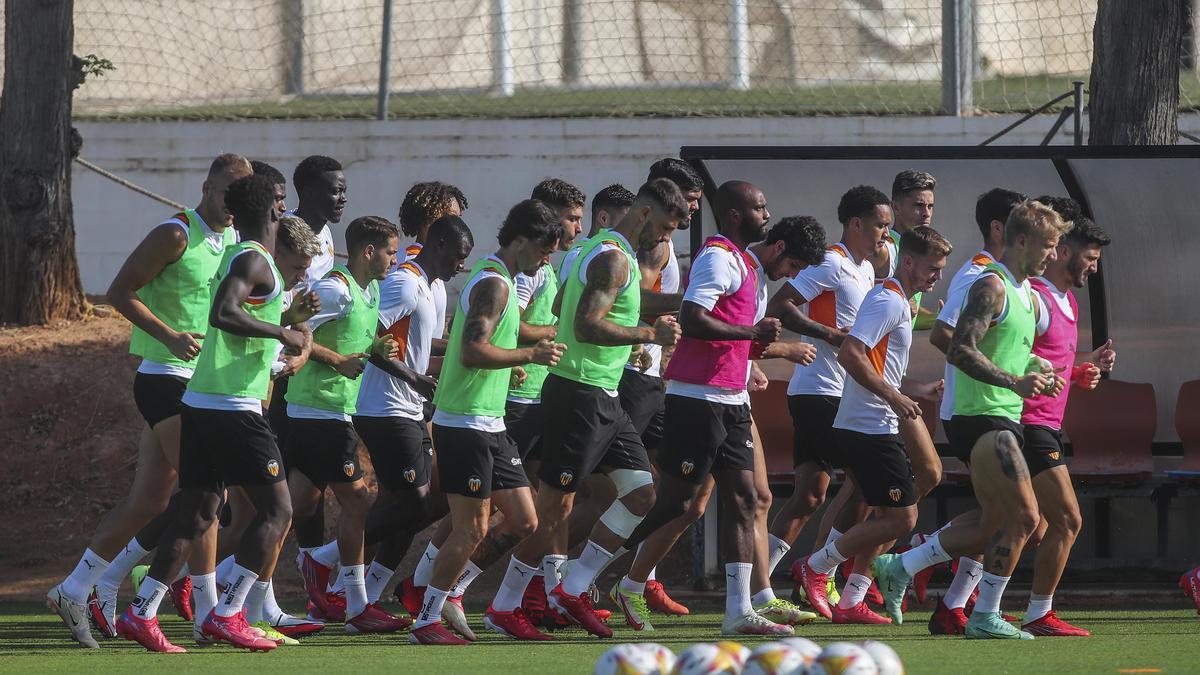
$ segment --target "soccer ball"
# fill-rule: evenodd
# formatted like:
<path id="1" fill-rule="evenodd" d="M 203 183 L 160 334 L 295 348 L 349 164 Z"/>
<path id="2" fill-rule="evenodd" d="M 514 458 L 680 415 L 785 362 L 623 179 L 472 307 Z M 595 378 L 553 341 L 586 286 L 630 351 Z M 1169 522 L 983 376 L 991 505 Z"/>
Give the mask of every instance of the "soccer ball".
<path id="1" fill-rule="evenodd" d="M 674 667 L 677 659 L 676 655 L 668 647 L 653 643 L 640 643 L 636 645 L 642 650 L 650 654 L 657 666 L 657 670 L 655 672 L 661 675 L 669 675 Z"/>
<path id="2" fill-rule="evenodd" d="M 744 667 L 752 652 L 747 648 L 739 643 L 731 641 L 721 641 L 714 644 L 717 648 L 725 652 L 731 657 L 739 670 Z"/>
<path id="3" fill-rule="evenodd" d="M 817 658 L 817 664 L 822 668 L 825 675 L 879 675 L 879 670 L 869 653 L 857 645 L 846 642 L 835 642 L 827 646 Z"/>
<path id="4" fill-rule="evenodd" d="M 859 644 L 872 657 L 879 671 L 879 675 L 904 675 L 904 666 L 898 655 L 890 646 L 878 641 L 868 640 Z"/>
<path id="5" fill-rule="evenodd" d="M 807 668 L 804 656 L 794 649 L 783 642 L 775 642 L 761 645 L 755 649 L 741 671 L 743 675 L 805 675 Z"/>
<path id="6" fill-rule="evenodd" d="M 659 672 L 657 663 L 651 653 L 635 644 L 620 644 L 611 648 L 602 655 L 594 669 L 594 675 L 652 675 Z"/>
<path id="7" fill-rule="evenodd" d="M 806 666 L 811 668 L 815 663 L 822 650 L 818 644 L 808 639 L 800 637 L 791 637 L 780 640 L 780 642 L 787 645 L 800 653 L 804 660 Z"/>
<path id="8" fill-rule="evenodd" d="M 713 644 L 701 643 L 692 646 L 681 652 L 672 671 L 672 675 L 715 675 L 720 674 L 737 675 L 738 667 L 730 655 Z"/>

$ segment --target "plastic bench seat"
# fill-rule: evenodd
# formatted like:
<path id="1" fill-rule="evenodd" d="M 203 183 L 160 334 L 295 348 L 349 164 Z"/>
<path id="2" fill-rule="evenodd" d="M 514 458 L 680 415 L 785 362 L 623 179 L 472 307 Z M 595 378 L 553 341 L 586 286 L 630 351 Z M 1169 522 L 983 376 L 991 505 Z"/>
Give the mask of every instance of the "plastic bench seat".
<path id="1" fill-rule="evenodd" d="M 1153 473 L 1152 444 L 1156 430 L 1156 400 L 1153 385 L 1146 383 L 1133 383 L 1106 379 L 1093 391 L 1077 388 L 1071 391 L 1063 426 L 1073 446 L 1074 455 L 1069 464 L 1071 475 L 1085 482 L 1136 482 L 1150 479 Z"/>

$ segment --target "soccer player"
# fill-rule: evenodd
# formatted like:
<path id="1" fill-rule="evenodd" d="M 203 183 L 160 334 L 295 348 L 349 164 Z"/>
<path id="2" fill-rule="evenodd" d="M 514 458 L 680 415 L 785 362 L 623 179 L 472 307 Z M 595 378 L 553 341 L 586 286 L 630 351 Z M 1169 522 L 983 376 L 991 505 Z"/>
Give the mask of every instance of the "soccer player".
<path id="1" fill-rule="evenodd" d="M 413 259 L 427 240 L 429 230 L 433 223 L 445 215 L 461 216 L 469 206 L 467 199 L 460 189 L 452 185 L 436 181 L 415 183 L 407 192 L 401 204 L 398 217 L 402 233 L 414 240 L 406 246 L 403 258 L 398 263 Z"/>
<path id="2" fill-rule="evenodd" d="M 591 217 L 587 237 L 577 238 L 577 243 L 583 243 L 589 238 L 594 236 L 601 230 L 610 228 L 620 221 L 627 213 L 635 197 L 633 193 L 620 184 L 612 184 L 597 192 L 592 201 L 590 213 Z"/>
<path id="3" fill-rule="evenodd" d="M 348 263 L 335 265 L 325 278 L 311 286 L 320 299 L 321 311 L 307 322 L 313 334 L 312 363 L 292 378 L 287 395 L 289 476 L 300 473 L 315 485 L 329 484 L 341 508 L 338 525 L 339 572 L 346 590 L 346 631 L 355 633 L 393 632 L 408 625 L 367 600 L 363 545 L 363 532 L 371 499 L 358 462 L 358 440 L 350 420 L 355 411 L 365 359 L 387 360 L 396 343 L 389 338 L 376 340 L 380 295 L 379 282 L 393 265 L 399 246 L 399 233 L 395 226 L 382 217 L 366 216 L 352 220 L 346 231 Z M 305 511 L 313 506 L 302 502 L 309 494 L 292 494 L 293 505 Z M 325 598 L 323 593 L 309 599 L 319 606 Z"/>
<path id="4" fill-rule="evenodd" d="M 513 368 L 531 363 L 555 366 L 565 347 L 546 338 L 531 347 L 518 348 L 520 314 L 512 275 L 518 272 L 533 274 L 556 248 L 561 232 L 560 217 L 543 203 L 528 199 L 513 207 L 499 230 L 500 250 L 475 264 L 460 296 L 440 382 L 435 395 L 436 411 L 433 418 L 433 441 L 440 454 L 438 468 L 441 488 L 448 498 L 453 529 L 438 553 L 421 611 L 410 635 L 412 643 L 461 645 L 470 643 L 451 634 L 441 623 L 442 608 L 451 588 L 486 535 L 492 502 L 502 511 L 509 529 L 532 531 L 534 516 L 532 498 L 521 462 L 503 428 L 504 404 Z M 485 622 L 497 621 L 490 613 Z"/>
<path id="5" fill-rule="evenodd" d="M 999 261 L 986 267 L 971 286 L 948 351 L 948 359 L 957 369 L 954 396 L 954 413 L 949 426 L 953 452 L 970 467 L 973 488 L 982 508 L 978 523 L 959 521 L 928 538 L 922 545 L 898 555 L 883 554 L 875 562 L 876 579 L 885 599 L 885 610 L 894 621 L 902 622 L 901 601 L 913 574 L 929 566 L 949 561 L 953 554 L 985 554 L 980 595 L 964 629 L 967 638 L 1029 639 L 1033 636 L 1004 621 L 999 611 L 1001 597 L 1028 537 L 1038 528 L 1039 516 L 1029 470 L 1021 450 L 1023 436 L 1020 421 L 1025 399 L 1057 395 L 1065 382 L 1039 360 L 1031 362 L 1032 344 L 1036 333 L 1037 305 L 1027 279 L 1044 273 L 1047 263 L 1055 259 L 1059 239 L 1066 227 L 1053 209 L 1032 200 L 1014 207 L 1005 224 L 1005 252 Z"/>
<path id="6" fill-rule="evenodd" d="M 833 426 L 833 436 L 849 477 L 875 517 L 855 525 L 801 563 L 820 588 L 805 590 L 817 596 L 825 590 L 824 580 L 840 563 L 855 555 L 856 571 L 849 575 L 839 601 L 831 610 L 834 623 L 892 624 L 891 620 L 868 609 L 864 600 L 872 580 L 862 572 L 868 571 L 870 562 L 896 539 L 909 533 L 916 524 L 918 493 L 912 467 L 900 435 L 899 418 L 920 419 L 920 405 L 901 390 L 912 341 L 913 323 L 910 301 L 915 293 L 930 291 L 941 276 L 952 247 L 941 235 L 927 226 L 918 226 L 902 234 L 895 275 L 869 291 L 857 312 L 855 322 L 839 351 L 838 361 L 848 375 Z"/>
<path id="7" fill-rule="evenodd" d="M 184 651 L 167 640 L 157 625 L 156 611 L 168 587 L 160 580 L 172 578 L 194 542 L 214 525 L 225 485 L 242 485 L 257 513 L 239 548 L 232 574 L 224 580 L 226 591 L 203 621 L 204 636 L 246 648 L 268 651 L 277 644 L 252 633 L 241 608 L 260 571 L 269 573 L 292 512 L 276 440 L 260 410 L 265 398 L 275 357 L 274 342 L 279 341 L 298 358 L 292 369 L 301 367 L 311 347 L 311 334 L 280 325 L 283 293 L 303 277 L 309 258 L 296 251 L 299 262 L 283 277 L 273 258 L 279 217 L 274 208 L 273 189 L 267 177 L 247 176 L 228 186 L 225 206 L 232 215 L 242 241 L 227 248 L 213 280 L 214 294 L 204 346 L 183 397 L 179 481 L 181 490 L 176 518 L 157 547 L 154 561 L 133 603 L 117 621 L 118 633 L 158 653 Z"/>
<path id="8" fill-rule="evenodd" d="M 711 474 L 722 484 L 722 494 L 730 497 L 732 514 L 721 537 L 725 545 L 727 584 L 726 616 L 721 631 L 727 634 L 791 634 L 791 628 L 774 623 L 755 612 L 751 604 L 751 572 L 755 538 L 755 454 L 747 390 L 752 342 L 761 350 L 779 338 L 779 320 L 765 317 L 767 292 L 760 273 L 761 261 L 748 250 L 749 244 L 766 238 L 769 218 L 765 195 L 749 182 L 731 181 L 720 186 L 714 204 L 721 233 L 708 239 L 695 260 L 680 315 L 684 334 L 666 370 L 666 415 L 662 447 L 657 462 L 660 472 L 656 504 L 623 546 L 628 547 L 646 540 L 649 545 L 640 549 L 630 573 L 609 594 L 625 614 L 627 623 L 637 630 L 651 629 L 644 594 L 649 570 L 663 556 L 682 530 L 679 523 Z"/>
<path id="9" fill-rule="evenodd" d="M 610 637 L 613 633 L 597 616 L 586 593 L 598 573 L 649 510 L 654 498 L 649 462 L 639 436 L 619 402 L 616 390 L 633 345 L 651 341 L 673 347 L 680 329 L 673 317 L 659 317 L 653 326 L 638 326 L 642 295 L 635 251 L 667 240 L 687 211 L 679 189 L 667 179 L 655 179 L 642 186 L 627 216 L 610 229 L 599 233 L 584 245 L 570 269 L 564 271 L 558 299 L 559 337 L 568 347 L 562 362 L 551 368 L 543 386 L 542 403 L 547 423 L 543 441 L 537 498 L 537 530 L 517 546 L 503 581 L 488 611 L 489 616 L 513 615 L 518 623 L 524 612 L 517 611 L 529 580 L 546 555 L 566 555 L 562 532 L 570 515 L 579 481 L 600 468 L 615 484 L 618 496 L 596 525 L 573 571 L 547 596 L 550 605 L 597 636 Z M 531 633 L 522 635 L 507 631 L 513 638 L 538 639 Z M 557 569 L 542 569 L 545 575 L 557 578 Z"/>
<path id="10" fill-rule="evenodd" d="M 286 203 L 287 199 L 287 182 L 285 176 L 275 167 L 265 162 L 258 160 L 250 160 L 253 174 L 264 176 L 270 181 L 273 187 L 273 194 L 275 201 L 275 207 L 278 213 L 285 214 L 287 211 Z"/>
<path id="11" fill-rule="evenodd" d="M 1036 636 L 1088 636 L 1089 631 L 1075 627 L 1058 618 L 1052 607 L 1054 593 L 1082 524 L 1082 517 L 1066 464 L 1061 430 L 1070 388 L 1055 397 L 1040 397 L 1026 400 L 1021 420 L 1024 430 L 1023 453 L 1031 475 L 1033 488 L 1042 517 L 1040 542 L 1036 548 L 1033 583 L 1022 629 Z M 1032 353 L 1049 361 L 1056 372 L 1069 370 L 1072 382 L 1089 389 L 1098 386 L 1101 372 L 1111 372 L 1117 355 L 1111 348 L 1111 340 L 1092 352 L 1076 352 L 1078 309 L 1072 289 L 1084 287 L 1089 276 L 1096 272 L 1103 247 L 1111 243 L 1109 236 L 1087 217 L 1076 216 L 1071 230 L 1061 238 L 1055 259 L 1048 263 L 1044 275 L 1029 280 L 1040 307 Z"/>
<path id="12" fill-rule="evenodd" d="M 772 567 L 783 558 L 809 518 L 823 504 L 837 456 L 832 429 L 846 373 L 837 361 L 837 351 L 854 321 L 858 307 L 874 283 L 874 270 L 869 259 L 884 245 L 892 218 L 889 197 L 871 186 L 858 186 L 847 191 L 839 200 L 838 217 L 843 226 L 842 239 L 827 250 L 822 264 L 801 271 L 771 298 L 767 315 L 779 318 L 785 328 L 809 337 L 818 350 L 813 364 L 795 368 L 788 389 L 788 403 L 793 422 L 795 481 L 794 491 L 776 515 L 768 536 Z M 832 617 L 822 592 L 819 597 L 809 597 L 809 603 L 821 616 Z M 809 588 L 803 577 L 802 561 L 798 560 L 792 571 L 798 587 Z M 831 529 L 828 539 L 834 539 L 841 534 Z"/>
<path id="13" fill-rule="evenodd" d="M 129 352 L 143 357 L 134 380 L 134 400 L 145 421 L 138 444 L 137 469 L 127 497 L 102 519 L 73 573 L 48 592 L 47 601 L 82 646 L 96 649 L 98 645 L 90 633 L 85 609 L 94 585 L 98 594 L 91 613 L 99 631 L 109 637 L 115 636 L 116 595 L 123 578 L 148 552 L 132 535 L 167 508 L 177 472 L 180 440 L 180 401 L 201 349 L 210 305 L 209 283 L 226 248 L 236 241 L 225 207 L 225 192 L 231 183 L 251 173 L 250 163 L 241 155 L 223 154 L 213 160 L 203 185 L 199 206 L 180 213 L 154 227 L 126 260 L 107 292 L 108 301 L 133 324 Z"/>

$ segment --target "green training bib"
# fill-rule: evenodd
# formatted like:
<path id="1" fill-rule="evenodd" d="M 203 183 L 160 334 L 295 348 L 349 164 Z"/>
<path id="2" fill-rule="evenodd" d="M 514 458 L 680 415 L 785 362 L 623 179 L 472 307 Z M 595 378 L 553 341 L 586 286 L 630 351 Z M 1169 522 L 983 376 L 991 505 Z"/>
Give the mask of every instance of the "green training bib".
<path id="1" fill-rule="evenodd" d="M 539 326 L 554 325 L 558 319 L 553 313 L 553 303 L 559 287 L 558 278 L 552 266 L 546 263 L 542 269 L 547 279 L 536 298 L 533 298 L 525 310 L 523 320 L 530 325 Z M 547 366 L 532 363 L 523 366 L 528 376 L 522 385 L 509 391 L 509 396 L 535 400 L 540 398 L 543 383 L 549 371 Z"/>
<path id="2" fill-rule="evenodd" d="M 978 345 L 978 349 L 998 367 L 1019 377 L 1024 374 L 1031 354 L 1036 322 L 1031 291 L 1015 285 L 1004 268 L 994 263 L 984 267 L 984 272 L 995 272 L 1004 284 L 1006 308 L 1003 317 L 993 323 Z M 981 382 L 955 368 L 954 415 L 971 416 L 1000 416 L 1019 422 L 1023 408 L 1023 398 L 1013 391 Z"/>

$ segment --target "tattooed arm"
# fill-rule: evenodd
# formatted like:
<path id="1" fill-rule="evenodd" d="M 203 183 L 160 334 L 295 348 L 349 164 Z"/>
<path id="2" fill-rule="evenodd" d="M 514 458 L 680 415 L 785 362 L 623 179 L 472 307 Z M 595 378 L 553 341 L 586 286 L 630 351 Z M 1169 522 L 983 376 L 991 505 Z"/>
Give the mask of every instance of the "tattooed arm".
<path id="1" fill-rule="evenodd" d="M 982 276 L 971 286 L 966 303 L 955 328 L 947 354 L 948 362 L 974 379 L 995 386 L 1011 390 L 1026 398 L 1031 398 L 1041 392 L 1048 384 L 1048 378 L 1039 372 L 1021 375 L 1010 373 L 998 367 L 978 349 L 978 344 L 988 332 L 991 321 L 1003 311 L 1005 298 L 1004 283 L 991 274 Z"/>
<path id="2" fill-rule="evenodd" d="M 468 310 L 465 319 L 461 357 L 463 365 L 469 368 L 488 369 L 503 369 L 535 362 L 550 365 L 556 364 L 562 352 L 563 346 L 544 339 L 533 346 L 514 349 L 505 349 L 492 344 L 491 339 L 501 319 L 508 300 L 508 287 L 500 278 L 484 278 L 476 283 L 470 294 Z"/>
<path id="3" fill-rule="evenodd" d="M 617 297 L 629 278 L 629 265 L 625 255 L 618 251 L 609 251 L 596 256 L 587 267 L 587 280 L 576 309 L 574 328 L 578 341 L 607 346 L 622 346 L 653 342 L 669 346 L 674 344 L 675 339 L 668 339 L 669 330 L 663 327 L 673 327 L 673 334 L 677 338 L 679 331 L 677 323 L 670 317 L 660 317 L 653 326 L 622 326 L 606 319 L 615 302 Z"/>

